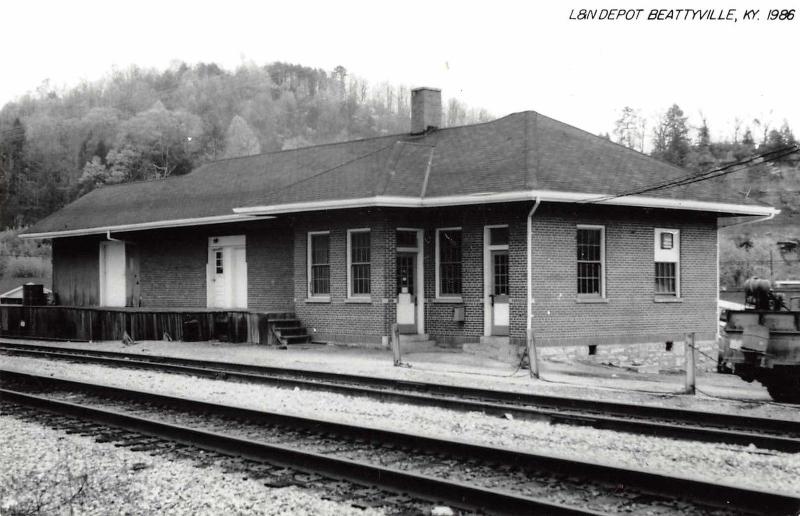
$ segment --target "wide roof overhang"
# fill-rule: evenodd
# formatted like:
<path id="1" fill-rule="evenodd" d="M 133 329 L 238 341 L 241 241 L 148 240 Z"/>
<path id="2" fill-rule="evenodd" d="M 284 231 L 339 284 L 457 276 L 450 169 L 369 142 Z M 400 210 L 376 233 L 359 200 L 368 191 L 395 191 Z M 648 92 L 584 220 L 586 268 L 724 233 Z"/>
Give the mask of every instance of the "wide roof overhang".
<path id="1" fill-rule="evenodd" d="M 586 193 L 539 190 L 523 190 L 508 192 L 491 192 L 463 195 L 424 197 L 392 196 L 378 196 L 256 206 L 235 207 L 230 214 L 216 216 L 158 221 L 24 234 L 19 237 L 29 239 L 56 238 L 171 228 L 242 222 L 272 218 L 279 215 L 315 211 L 375 207 L 412 208 L 424 208 L 529 201 L 619 206 L 692 211 L 714 213 L 720 216 L 750 216 L 773 217 L 781 211 L 767 206 L 641 196 L 634 195 L 630 196 L 612 197 Z"/>

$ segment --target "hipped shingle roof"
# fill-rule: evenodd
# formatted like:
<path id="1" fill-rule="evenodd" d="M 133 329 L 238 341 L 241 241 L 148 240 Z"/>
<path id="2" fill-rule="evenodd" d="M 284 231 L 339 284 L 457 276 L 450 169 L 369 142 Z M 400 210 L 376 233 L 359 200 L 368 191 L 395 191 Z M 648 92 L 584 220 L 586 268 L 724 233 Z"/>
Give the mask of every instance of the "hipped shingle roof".
<path id="1" fill-rule="evenodd" d="M 159 180 L 104 187 L 91 192 L 36 224 L 26 233 L 45 233 L 175 220 L 233 215 L 233 208 L 386 196 L 413 197 L 431 197 L 538 190 L 613 195 L 649 186 L 667 179 L 686 176 L 686 171 L 532 111 L 513 114 L 491 122 L 437 130 L 418 136 L 404 134 L 322 145 L 217 161 L 202 166 L 186 175 Z M 652 197 L 739 204 L 753 203 L 725 187 L 722 179 L 646 193 Z"/>

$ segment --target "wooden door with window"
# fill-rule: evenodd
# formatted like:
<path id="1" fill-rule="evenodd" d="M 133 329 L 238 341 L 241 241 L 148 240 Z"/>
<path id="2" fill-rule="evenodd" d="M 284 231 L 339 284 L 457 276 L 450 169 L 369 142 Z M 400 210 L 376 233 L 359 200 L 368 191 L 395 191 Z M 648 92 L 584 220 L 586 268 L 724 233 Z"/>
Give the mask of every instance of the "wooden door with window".
<path id="1" fill-rule="evenodd" d="M 509 294 L 509 255 L 508 250 L 496 250 L 491 252 L 491 292 L 490 297 L 491 301 L 492 321 L 492 335 L 497 336 L 509 336 L 509 319 L 510 315 Z"/>
<path id="2" fill-rule="evenodd" d="M 209 306 L 216 307 L 223 307 L 227 306 L 226 270 L 228 265 L 225 256 L 225 249 L 221 247 L 212 248 L 211 254 L 212 262 L 211 261 L 213 288 L 213 303 Z"/>
<path id="3" fill-rule="evenodd" d="M 416 308 L 417 299 L 416 298 L 415 278 L 417 254 L 414 252 L 398 252 L 396 256 L 397 300 L 397 320 L 398 328 L 400 333 L 409 334 L 417 333 Z"/>

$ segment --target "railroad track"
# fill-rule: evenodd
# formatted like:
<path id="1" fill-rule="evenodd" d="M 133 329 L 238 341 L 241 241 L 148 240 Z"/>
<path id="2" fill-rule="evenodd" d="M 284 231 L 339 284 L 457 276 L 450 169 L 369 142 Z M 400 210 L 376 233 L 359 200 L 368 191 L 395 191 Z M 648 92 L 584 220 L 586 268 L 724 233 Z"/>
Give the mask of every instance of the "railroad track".
<path id="1" fill-rule="evenodd" d="M 77 419 L 82 430 L 91 432 L 94 425 L 108 426 L 221 454 L 365 485 L 451 505 L 463 510 L 505 514 L 598 514 L 620 512 L 659 514 L 798 514 L 800 499 L 794 496 L 592 462 L 481 445 L 455 440 L 446 440 L 335 422 L 252 410 L 54 378 L 0 371 L 2 407 L 13 404 Z"/>
<path id="2" fill-rule="evenodd" d="M 0 352 L 13 355 L 100 364 L 108 366 L 154 370 L 225 380 L 258 383 L 315 390 L 464 411 L 475 411 L 502 417 L 509 414 L 518 419 L 546 420 L 552 423 L 577 425 L 687 440 L 741 445 L 794 453 L 800 452 L 800 422 L 795 421 L 612 402 L 426 383 L 367 376 L 167 357 L 4 342 L 0 342 Z"/>

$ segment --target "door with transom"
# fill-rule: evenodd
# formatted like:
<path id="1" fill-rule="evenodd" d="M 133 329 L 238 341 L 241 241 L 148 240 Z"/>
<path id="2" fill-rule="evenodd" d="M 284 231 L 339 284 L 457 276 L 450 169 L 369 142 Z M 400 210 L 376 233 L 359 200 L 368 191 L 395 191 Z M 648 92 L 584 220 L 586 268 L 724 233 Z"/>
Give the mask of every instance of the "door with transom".
<path id="1" fill-rule="evenodd" d="M 417 252 L 398 252 L 396 260 L 397 296 L 397 320 L 398 328 L 400 333 L 409 334 L 417 333 L 416 308 L 417 301 L 416 292 L 416 265 Z"/>
<path id="2" fill-rule="evenodd" d="M 509 336 L 510 308 L 510 295 L 509 225 L 492 225 L 484 228 L 484 286 L 485 298 L 484 327 L 486 336 Z"/>

